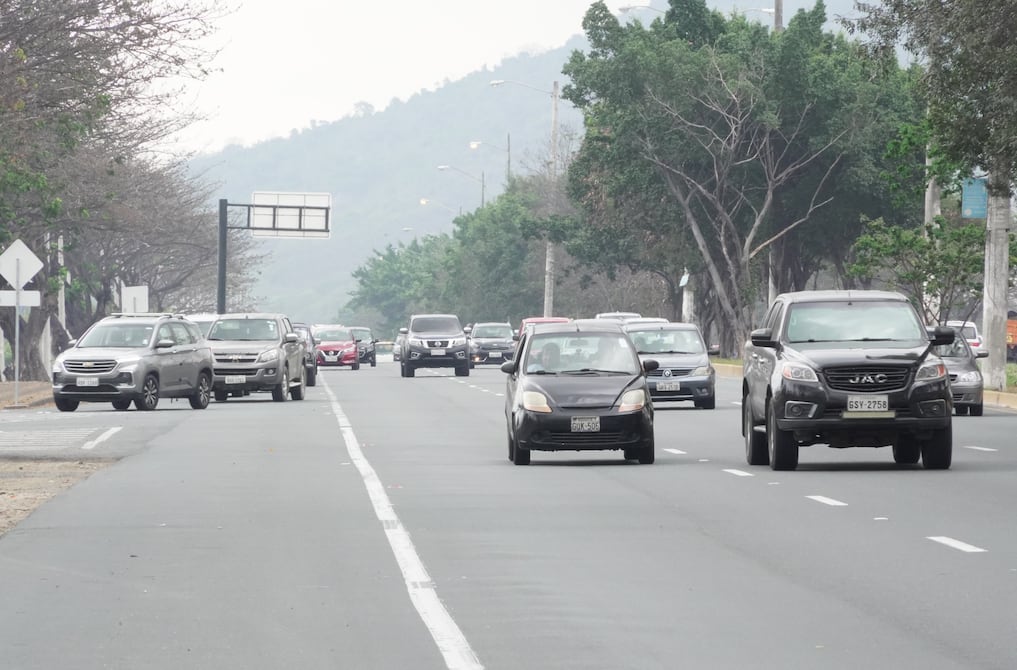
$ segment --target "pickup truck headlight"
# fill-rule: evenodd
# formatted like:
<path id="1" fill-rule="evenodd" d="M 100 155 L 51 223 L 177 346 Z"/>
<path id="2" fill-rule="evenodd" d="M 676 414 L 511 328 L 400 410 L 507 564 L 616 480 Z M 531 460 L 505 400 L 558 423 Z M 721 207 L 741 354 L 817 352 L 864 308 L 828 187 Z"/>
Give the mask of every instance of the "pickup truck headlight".
<path id="1" fill-rule="evenodd" d="M 265 362 L 274 361 L 278 359 L 279 355 L 277 349 L 270 349 L 262 352 L 258 358 L 258 362 Z"/>
<path id="2" fill-rule="evenodd" d="M 916 375 L 916 381 L 932 381 L 945 378 L 947 374 L 946 366 L 942 361 L 937 360 L 924 363 L 919 369 Z"/>
<path id="3" fill-rule="evenodd" d="M 410 346 L 421 347 L 426 346 L 424 340 L 416 338 L 409 338 L 408 342 Z"/>
<path id="4" fill-rule="evenodd" d="M 466 344 L 466 337 L 457 337 L 452 339 L 451 340 L 449 346 L 452 347 L 462 346 Z"/>
<path id="5" fill-rule="evenodd" d="M 643 389 L 636 389 L 627 391 L 623 394 L 619 403 L 619 412 L 627 412 L 640 410 L 645 406 L 646 400 L 646 395 Z"/>
<path id="6" fill-rule="evenodd" d="M 806 365 L 795 363 L 786 363 L 782 369 L 782 376 L 786 379 L 798 382 L 818 382 L 818 378 L 814 370 L 810 367 Z"/>

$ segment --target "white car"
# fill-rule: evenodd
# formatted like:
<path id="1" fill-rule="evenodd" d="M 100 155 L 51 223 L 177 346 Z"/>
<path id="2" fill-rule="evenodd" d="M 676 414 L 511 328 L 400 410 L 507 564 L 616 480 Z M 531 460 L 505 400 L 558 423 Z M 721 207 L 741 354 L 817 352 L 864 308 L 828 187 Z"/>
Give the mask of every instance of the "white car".
<path id="1" fill-rule="evenodd" d="M 971 321 L 950 320 L 946 322 L 946 326 L 954 328 L 964 337 L 975 352 L 981 350 L 983 341 L 975 323 Z"/>

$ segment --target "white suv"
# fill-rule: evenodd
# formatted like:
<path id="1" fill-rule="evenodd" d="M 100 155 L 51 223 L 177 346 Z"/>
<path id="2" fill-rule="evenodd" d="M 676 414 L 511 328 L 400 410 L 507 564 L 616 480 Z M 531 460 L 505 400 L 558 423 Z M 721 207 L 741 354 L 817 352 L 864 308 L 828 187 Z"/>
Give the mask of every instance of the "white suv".
<path id="1" fill-rule="evenodd" d="M 981 350 L 982 344 L 982 338 L 975 323 L 971 321 L 951 320 L 946 322 L 946 326 L 956 329 L 967 341 L 976 353 Z"/>

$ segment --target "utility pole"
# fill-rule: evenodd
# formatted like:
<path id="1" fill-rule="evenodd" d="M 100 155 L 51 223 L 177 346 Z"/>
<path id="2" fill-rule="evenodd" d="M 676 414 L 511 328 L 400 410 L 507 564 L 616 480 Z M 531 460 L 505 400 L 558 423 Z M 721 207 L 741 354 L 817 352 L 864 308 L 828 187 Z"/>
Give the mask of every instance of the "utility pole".
<path id="1" fill-rule="evenodd" d="M 779 242 L 775 241 L 770 243 L 768 251 L 767 263 L 768 271 L 768 304 L 772 304 L 778 293 L 777 282 L 775 268 L 777 261 L 773 246 Z M 781 33 L 783 29 L 782 14 L 782 0 L 774 0 L 773 17 L 774 15 L 774 34 Z M 779 243 L 783 244 L 782 239 Z"/>
<path id="2" fill-rule="evenodd" d="M 986 348 L 989 354 L 983 370 L 985 380 L 984 386 L 987 390 L 1006 391 L 1006 321 L 1008 301 L 1007 296 L 1009 269 L 1009 231 L 1011 219 L 1009 175 L 1004 170 L 992 169 L 988 180 L 989 194 L 984 267 L 983 326 Z"/>
<path id="3" fill-rule="evenodd" d="M 559 85 L 558 81 L 554 81 L 552 87 L 551 141 L 550 192 L 552 208 L 552 213 L 557 213 L 558 196 L 557 189 L 558 137 L 558 111 Z M 553 308 L 555 284 L 555 251 L 552 239 L 549 235 L 546 241 L 544 295 L 543 316 L 548 317 L 553 316 Z"/>

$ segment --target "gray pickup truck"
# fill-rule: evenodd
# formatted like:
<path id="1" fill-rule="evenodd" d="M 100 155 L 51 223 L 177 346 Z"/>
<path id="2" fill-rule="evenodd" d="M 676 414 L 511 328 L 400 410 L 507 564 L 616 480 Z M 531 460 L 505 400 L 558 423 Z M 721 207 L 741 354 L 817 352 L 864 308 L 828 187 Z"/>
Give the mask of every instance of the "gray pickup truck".
<path id="1" fill-rule="evenodd" d="M 274 401 L 302 400 L 305 394 L 306 370 L 304 363 L 305 345 L 285 315 L 266 313 L 235 313 L 221 315 L 212 326 L 207 337 L 214 359 L 213 393 L 216 401 L 223 402 L 230 396 L 239 397 L 258 391 L 270 391 Z"/>

